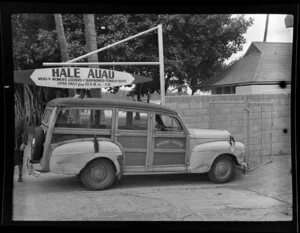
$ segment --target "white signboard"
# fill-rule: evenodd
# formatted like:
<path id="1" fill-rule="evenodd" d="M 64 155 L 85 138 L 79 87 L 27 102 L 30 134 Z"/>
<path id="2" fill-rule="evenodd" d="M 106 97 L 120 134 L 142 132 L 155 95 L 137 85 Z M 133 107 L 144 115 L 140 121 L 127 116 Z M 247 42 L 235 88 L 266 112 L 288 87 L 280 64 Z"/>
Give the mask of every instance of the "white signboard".
<path id="1" fill-rule="evenodd" d="M 148 81 L 146 77 L 123 72 L 110 70 L 95 68 L 68 67 L 67 67 L 57 67 L 53 68 L 38 69 L 34 70 L 30 77 L 37 86 L 41 86 L 59 88 L 83 88 L 81 89 L 101 88 L 119 86 L 128 85 L 134 83 L 139 79 L 139 81 L 144 78 Z"/>

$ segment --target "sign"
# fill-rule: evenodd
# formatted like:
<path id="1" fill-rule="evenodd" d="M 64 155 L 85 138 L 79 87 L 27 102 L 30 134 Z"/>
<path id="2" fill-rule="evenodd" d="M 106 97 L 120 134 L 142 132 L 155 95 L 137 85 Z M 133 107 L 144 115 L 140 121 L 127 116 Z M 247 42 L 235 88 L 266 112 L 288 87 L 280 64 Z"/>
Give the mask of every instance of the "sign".
<path id="1" fill-rule="evenodd" d="M 55 67 L 53 68 L 48 68 L 31 70 L 23 71 L 15 71 L 15 75 L 14 79 L 16 83 L 30 84 L 34 84 L 38 86 L 61 88 L 86 89 L 111 87 L 121 86 L 138 83 L 151 81 L 152 79 L 138 75 L 117 71 L 104 69 L 94 68 L 68 67 Z M 28 75 L 31 78 L 28 81 Z"/>
<path id="2" fill-rule="evenodd" d="M 58 88 L 89 88 L 87 89 L 96 88 L 101 88 L 127 85 L 135 83 L 134 81 L 137 79 L 148 79 L 148 78 L 123 72 L 111 70 L 95 68 L 66 67 L 57 67 L 53 68 L 38 69 L 34 70 L 30 77 L 37 86 L 51 87 Z"/>

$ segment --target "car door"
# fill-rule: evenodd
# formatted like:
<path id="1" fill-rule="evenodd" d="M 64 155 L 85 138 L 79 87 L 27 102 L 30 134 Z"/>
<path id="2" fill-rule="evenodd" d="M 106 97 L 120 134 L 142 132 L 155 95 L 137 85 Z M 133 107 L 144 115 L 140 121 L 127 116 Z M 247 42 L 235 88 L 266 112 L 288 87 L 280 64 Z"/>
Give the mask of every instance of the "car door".
<path id="1" fill-rule="evenodd" d="M 177 116 L 161 113 L 153 112 L 152 119 L 152 129 L 151 156 L 150 162 L 152 171 L 163 172 L 169 172 L 186 171 L 187 167 L 186 165 L 187 151 L 187 135 L 185 129 Z"/>
<path id="2" fill-rule="evenodd" d="M 116 128 L 115 139 L 122 147 L 124 151 L 124 173 L 126 174 L 144 172 L 147 170 L 147 162 L 149 143 L 149 134 L 148 130 L 150 126 L 150 115 L 147 111 L 132 109 L 124 109 L 120 108 L 116 110 L 117 114 L 116 121 Z"/>

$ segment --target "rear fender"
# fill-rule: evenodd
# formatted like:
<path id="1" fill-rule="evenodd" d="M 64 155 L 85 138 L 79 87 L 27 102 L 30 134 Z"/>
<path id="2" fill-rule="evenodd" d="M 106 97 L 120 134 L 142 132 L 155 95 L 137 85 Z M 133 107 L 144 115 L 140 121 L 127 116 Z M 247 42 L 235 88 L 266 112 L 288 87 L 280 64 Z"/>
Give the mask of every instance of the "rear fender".
<path id="1" fill-rule="evenodd" d="M 55 147 L 52 151 L 50 162 L 50 172 L 74 175 L 78 175 L 81 171 L 86 165 L 86 164 L 95 159 L 104 158 L 108 159 L 114 164 L 118 178 L 120 178 L 121 174 L 121 166 L 120 162 L 123 158 L 123 153 L 120 147 L 114 143 L 110 141 L 106 140 L 98 140 L 98 149 L 99 150 L 95 151 L 94 141 L 90 140 L 91 141 L 76 141 L 72 140 L 72 142 L 61 144 Z"/>

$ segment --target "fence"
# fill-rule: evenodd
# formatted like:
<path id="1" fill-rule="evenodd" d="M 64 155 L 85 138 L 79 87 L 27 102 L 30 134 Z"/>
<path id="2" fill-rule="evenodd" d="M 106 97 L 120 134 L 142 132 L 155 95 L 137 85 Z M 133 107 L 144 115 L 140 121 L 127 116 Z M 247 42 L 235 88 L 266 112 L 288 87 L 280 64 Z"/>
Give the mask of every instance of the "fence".
<path id="1" fill-rule="evenodd" d="M 246 159 L 250 169 L 262 164 L 272 161 L 272 110 L 273 102 L 252 102 L 244 101 L 246 102 L 237 101 L 233 102 L 220 101 L 216 102 L 212 102 L 209 104 L 210 114 L 210 129 L 217 129 L 221 127 L 227 129 L 234 136 L 237 141 L 243 142 L 246 146 L 247 155 Z"/>
<path id="2" fill-rule="evenodd" d="M 192 128 L 217 129 L 226 129 L 234 136 L 236 140 L 245 144 L 247 151 L 247 158 L 250 169 L 265 163 L 271 161 L 273 155 L 290 154 L 290 94 L 262 94 L 260 95 L 222 95 L 200 96 L 174 96 L 166 98 L 166 104 L 170 107 L 176 109 L 182 117 L 188 127 Z"/>

